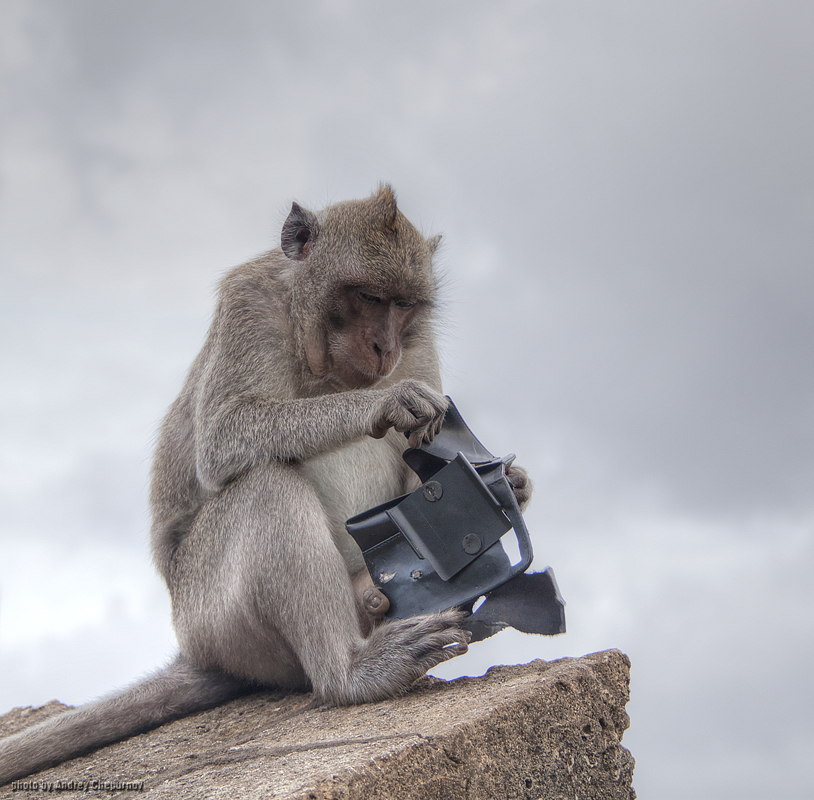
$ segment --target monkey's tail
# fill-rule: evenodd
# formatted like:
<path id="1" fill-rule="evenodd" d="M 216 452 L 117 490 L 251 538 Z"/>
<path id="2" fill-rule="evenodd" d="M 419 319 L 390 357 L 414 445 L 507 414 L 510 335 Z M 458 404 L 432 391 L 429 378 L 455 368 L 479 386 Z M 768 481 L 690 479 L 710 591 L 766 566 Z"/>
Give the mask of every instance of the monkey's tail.
<path id="1" fill-rule="evenodd" d="M 219 704 L 247 692 L 249 684 L 220 673 L 198 669 L 180 654 L 171 664 L 129 687 L 83 706 L 56 715 L 16 734 L 0 739 L 0 785 L 55 765 L 79 755 L 152 728 L 164 723 Z"/>

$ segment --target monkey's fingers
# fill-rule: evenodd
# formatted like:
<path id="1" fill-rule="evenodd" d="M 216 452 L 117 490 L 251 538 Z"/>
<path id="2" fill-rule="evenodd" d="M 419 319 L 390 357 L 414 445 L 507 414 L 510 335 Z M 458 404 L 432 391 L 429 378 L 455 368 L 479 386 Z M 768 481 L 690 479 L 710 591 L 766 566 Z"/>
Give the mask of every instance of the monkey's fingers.
<path id="1" fill-rule="evenodd" d="M 420 427 L 425 428 L 434 424 L 438 416 L 438 411 L 428 400 L 423 403 L 408 407 L 409 411 L 415 419 L 416 427 Z"/>
<path id="2" fill-rule="evenodd" d="M 468 652 L 468 647 L 471 636 L 471 632 L 458 628 L 449 628 L 424 635 L 421 640 L 413 646 L 413 655 L 421 665 L 423 670 L 426 671 L 443 662 Z"/>
<path id="3" fill-rule="evenodd" d="M 432 442 L 440 430 L 443 424 L 444 414 L 439 415 L 433 410 L 434 413 L 430 416 L 421 418 L 418 425 L 409 432 L 410 437 L 418 444 L 412 445 L 417 447 L 426 442 Z"/>
<path id="4" fill-rule="evenodd" d="M 512 465 L 506 471 L 506 476 L 512 486 L 513 492 L 520 508 L 522 512 L 529 503 L 533 489 L 533 485 L 527 474 L 526 470 L 521 467 Z"/>
<path id="5" fill-rule="evenodd" d="M 469 641 L 461 641 L 448 645 L 443 648 L 442 652 L 445 657 L 444 660 L 448 660 L 466 654 L 469 648 Z"/>
<path id="6" fill-rule="evenodd" d="M 431 427 L 422 427 L 424 428 L 409 431 L 406 433 L 410 447 L 419 448 L 423 443 L 432 441 L 434 437 Z"/>
<path id="7" fill-rule="evenodd" d="M 440 417 L 435 419 L 428 427 L 424 434 L 424 441 L 429 442 L 433 441 L 435 437 L 439 434 L 444 421 L 443 415 Z"/>
<path id="8" fill-rule="evenodd" d="M 444 417 L 443 415 L 437 419 L 433 426 L 432 433 L 433 440 L 440 432 L 442 428 L 444 421 Z"/>
<path id="9" fill-rule="evenodd" d="M 432 441 L 442 421 L 448 405 L 447 399 L 429 386 L 419 381 L 407 379 L 392 387 L 389 391 L 390 402 L 387 414 L 391 424 L 397 431 L 406 433 L 412 447 L 418 447 L 425 441 Z"/>

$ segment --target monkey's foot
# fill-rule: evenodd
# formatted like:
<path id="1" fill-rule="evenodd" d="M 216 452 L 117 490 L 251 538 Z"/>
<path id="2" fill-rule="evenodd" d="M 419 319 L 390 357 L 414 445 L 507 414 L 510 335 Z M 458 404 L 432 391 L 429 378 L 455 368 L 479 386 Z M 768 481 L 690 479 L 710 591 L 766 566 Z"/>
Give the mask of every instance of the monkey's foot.
<path id="1" fill-rule="evenodd" d="M 373 630 L 358 653 L 354 665 L 352 683 L 353 698 L 343 702 L 368 702 L 398 695 L 406 691 L 413 682 L 440 663 L 467 652 L 471 634 L 460 627 L 465 616 L 458 611 L 452 610 L 385 623 Z"/>

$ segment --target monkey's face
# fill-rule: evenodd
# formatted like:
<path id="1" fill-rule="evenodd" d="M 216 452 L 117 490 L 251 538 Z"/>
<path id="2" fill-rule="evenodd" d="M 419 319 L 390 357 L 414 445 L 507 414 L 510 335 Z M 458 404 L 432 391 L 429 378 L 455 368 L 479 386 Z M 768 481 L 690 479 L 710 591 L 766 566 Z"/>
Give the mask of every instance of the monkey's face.
<path id="1" fill-rule="evenodd" d="M 409 337 L 411 329 L 424 310 L 423 303 L 411 297 L 394 295 L 366 286 L 345 286 L 340 291 L 328 316 L 328 328 L 326 340 L 326 372 L 339 387 L 344 389 L 369 388 L 392 373 L 400 361 L 404 344 Z"/>
<path id="2" fill-rule="evenodd" d="M 370 199 L 340 203 L 315 214 L 294 203 L 282 230 L 280 246 L 285 256 L 298 265 L 290 273 L 292 292 L 291 314 L 296 326 L 298 345 L 303 348 L 308 371 L 340 390 L 372 387 L 394 372 L 409 341 L 419 341 L 424 321 L 429 317 L 437 289 L 431 261 L 439 236 L 426 241 L 398 209 L 391 188 L 383 186 Z"/>

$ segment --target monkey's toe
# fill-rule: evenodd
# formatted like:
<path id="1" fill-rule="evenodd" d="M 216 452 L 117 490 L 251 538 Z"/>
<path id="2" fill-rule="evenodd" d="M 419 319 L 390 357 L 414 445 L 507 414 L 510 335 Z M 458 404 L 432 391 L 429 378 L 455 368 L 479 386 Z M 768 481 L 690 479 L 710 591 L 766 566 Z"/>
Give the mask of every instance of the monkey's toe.
<path id="1" fill-rule="evenodd" d="M 371 587 L 365 590 L 362 600 L 365 610 L 372 616 L 376 618 L 382 617 L 386 614 L 390 607 L 389 599 L 376 587 Z"/>

